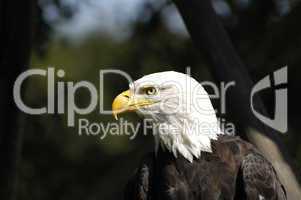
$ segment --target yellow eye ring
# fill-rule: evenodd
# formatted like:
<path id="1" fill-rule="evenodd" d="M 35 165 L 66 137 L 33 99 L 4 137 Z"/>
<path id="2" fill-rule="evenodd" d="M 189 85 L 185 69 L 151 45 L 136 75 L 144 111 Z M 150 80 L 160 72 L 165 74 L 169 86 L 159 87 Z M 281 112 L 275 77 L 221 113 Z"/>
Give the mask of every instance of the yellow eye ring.
<path id="1" fill-rule="evenodd" d="M 154 95 L 158 92 L 157 91 L 155 87 L 150 87 L 145 89 L 145 93 L 148 95 Z"/>

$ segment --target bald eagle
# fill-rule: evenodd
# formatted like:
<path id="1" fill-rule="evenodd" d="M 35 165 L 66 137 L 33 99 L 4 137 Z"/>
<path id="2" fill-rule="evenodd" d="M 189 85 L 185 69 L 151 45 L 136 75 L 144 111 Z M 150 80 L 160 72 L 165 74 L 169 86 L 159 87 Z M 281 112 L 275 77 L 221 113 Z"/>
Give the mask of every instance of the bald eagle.
<path id="1" fill-rule="evenodd" d="M 273 167 L 254 146 L 236 136 L 227 135 L 221 130 L 213 107 L 207 93 L 200 83 L 188 75 L 171 71 L 151 74 L 143 77 L 130 84 L 128 90 L 123 92 L 114 99 L 112 106 L 113 113 L 116 118 L 118 114 L 129 111 L 134 111 L 146 118 L 152 120 L 155 142 L 155 152 L 146 156 L 127 185 L 125 191 L 125 199 L 132 200 L 199 200 L 203 199 L 210 200 L 228 200 L 237 199 L 260 200 L 281 200 L 286 199 L 286 193 Z"/>

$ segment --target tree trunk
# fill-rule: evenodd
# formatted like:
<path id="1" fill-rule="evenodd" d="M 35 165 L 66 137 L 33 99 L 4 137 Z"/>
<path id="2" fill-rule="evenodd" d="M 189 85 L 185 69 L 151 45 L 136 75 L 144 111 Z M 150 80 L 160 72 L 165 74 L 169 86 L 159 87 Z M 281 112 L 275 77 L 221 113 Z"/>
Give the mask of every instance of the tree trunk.
<path id="1" fill-rule="evenodd" d="M 13 96 L 13 88 L 14 82 L 19 74 L 28 66 L 31 51 L 32 13 L 32 0 L 26 0 L 19 1 L 15 0 L 1 0 L 0 3 L 0 45 L 0 65 L 1 69 L 0 78 L 0 89 L 1 93 L 0 104 L 0 119 L 1 123 L 0 130 L 0 156 L 1 160 L 0 169 L 0 199 L 7 200 L 15 199 L 16 195 L 16 181 L 17 161 L 19 157 L 19 152 L 21 143 L 20 130 L 18 126 L 18 117 L 19 112 L 14 103 Z"/>
<path id="2" fill-rule="evenodd" d="M 177 7 L 184 20 L 187 28 L 196 47 L 205 54 L 208 60 L 211 65 L 210 69 L 217 81 L 225 81 L 223 82 L 235 81 L 236 84 L 227 95 L 228 113 L 230 113 L 237 125 L 242 130 L 238 132 L 242 137 L 246 138 L 258 148 L 274 166 L 278 174 L 288 193 L 288 199 L 292 200 L 296 200 L 300 199 L 301 194 L 299 185 L 292 169 L 288 163 L 289 157 L 286 152 L 281 141 L 278 136 L 278 133 L 266 126 L 257 119 L 255 117 L 251 111 L 249 99 L 251 90 L 254 85 L 248 72 L 234 48 L 224 28 L 220 22 L 211 4 L 211 0 L 174 0 Z M 257 111 L 266 115 L 266 110 L 263 103 L 260 98 L 255 98 L 253 104 Z"/>

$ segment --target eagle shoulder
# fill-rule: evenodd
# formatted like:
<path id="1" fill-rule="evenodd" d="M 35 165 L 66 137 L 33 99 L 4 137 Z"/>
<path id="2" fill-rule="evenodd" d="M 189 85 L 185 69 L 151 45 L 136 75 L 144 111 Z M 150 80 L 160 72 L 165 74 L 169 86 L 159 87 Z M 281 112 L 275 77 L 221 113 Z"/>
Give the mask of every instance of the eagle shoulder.
<path id="1" fill-rule="evenodd" d="M 286 195 L 285 190 L 278 178 L 277 174 L 272 165 L 253 145 L 243 140 L 239 137 L 235 136 L 221 136 L 218 140 L 214 142 L 215 152 L 222 161 L 233 170 L 237 170 L 236 187 L 236 198 L 241 199 L 260 200 L 264 199 L 279 200 L 286 200 Z"/>
<path id="2" fill-rule="evenodd" d="M 151 192 L 154 167 L 154 156 L 151 152 L 145 156 L 140 165 L 128 182 L 125 188 L 124 197 L 125 200 L 150 200 L 151 198 Z"/>
<path id="3" fill-rule="evenodd" d="M 245 192 L 248 199 L 257 199 L 262 200 L 260 199 L 282 200 L 286 200 L 286 195 L 285 190 L 278 178 L 276 172 L 271 164 L 258 152 L 254 151 L 246 155 L 242 161 L 241 168 L 244 185 Z"/>

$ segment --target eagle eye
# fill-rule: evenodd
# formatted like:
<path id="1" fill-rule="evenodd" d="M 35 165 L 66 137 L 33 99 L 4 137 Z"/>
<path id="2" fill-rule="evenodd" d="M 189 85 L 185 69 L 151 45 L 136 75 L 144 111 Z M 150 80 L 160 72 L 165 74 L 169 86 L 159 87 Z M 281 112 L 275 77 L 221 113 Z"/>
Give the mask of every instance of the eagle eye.
<path id="1" fill-rule="evenodd" d="M 154 95 L 157 94 L 157 89 L 154 87 L 148 87 L 144 89 L 145 93 L 146 94 L 150 96 L 150 95 Z"/>

